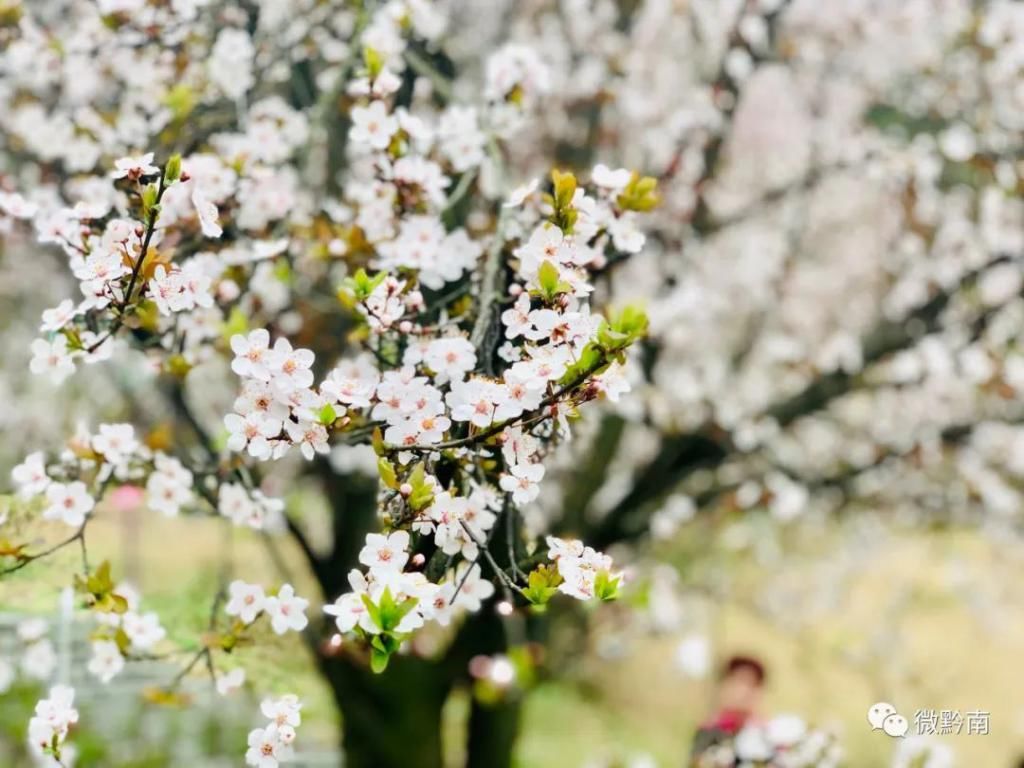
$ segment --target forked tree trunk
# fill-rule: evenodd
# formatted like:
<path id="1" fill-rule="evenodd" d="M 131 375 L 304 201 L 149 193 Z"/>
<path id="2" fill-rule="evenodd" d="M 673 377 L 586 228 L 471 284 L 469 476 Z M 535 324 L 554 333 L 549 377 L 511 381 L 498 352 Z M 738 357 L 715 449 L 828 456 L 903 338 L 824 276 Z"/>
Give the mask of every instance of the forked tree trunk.
<path id="1" fill-rule="evenodd" d="M 455 687 L 468 685 L 468 664 L 473 655 L 498 653 L 506 650 L 506 638 L 500 621 L 488 603 L 480 613 L 468 616 L 444 657 L 433 660 L 401 655 L 393 656 L 384 674 L 373 674 L 366 664 L 346 654 L 318 657 L 319 669 L 332 690 L 342 721 L 342 746 L 345 768 L 447 768 L 442 742 L 443 709 Z M 356 476 L 341 476 L 327 469 L 321 476 L 326 494 L 333 506 L 333 548 L 331 554 L 311 561 L 311 567 L 328 601 L 349 588 L 344 578 L 350 568 L 358 567 L 358 554 L 366 533 L 376 526 L 376 480 Z M 510 768 L 518 729 L 520 704 L 515 700 L 487 707 L 474 702 L 471 708 L 464 751 L 466 768 Z"/>
<path id="2" fill-rule="evenodd" d="M 342 716 L 342 745 L 345 768 L 444 768 L 442 745 L 442 711 L 452 685 L 441 665 L 411 657 L 394 657 L 384 674 L 376 675 L 346 658 L 326 659 L 320 666 L 333 692 Z"/>
<path id="3" fill-rule="evenodd" d="M 345 658 L 325 659 L 321 666 L 325 679 L 331 687 L 342 716 L 342 748 L 345 768 L 445 768 L 454 764 L 445 760 L 442 741 L 444 705 L 454 689 L 449 669 L 444 660 L 433 662 L 411 657 L 394 658 L 384 674 L 376 675 Z M 521 705 L 518 700 L 487 706 L 472 702 L 465 748 L 465 768 L 511 768 L 519 726 Z"/>
<path id="4" fill-rule="evenodd" d="M 487 706 L 474 701 L 472 707 L 469 721 L 465 768 L 511 768 L 513 760 L 515 744 L 519 734 L 521 703 L 517 700 Z"/>

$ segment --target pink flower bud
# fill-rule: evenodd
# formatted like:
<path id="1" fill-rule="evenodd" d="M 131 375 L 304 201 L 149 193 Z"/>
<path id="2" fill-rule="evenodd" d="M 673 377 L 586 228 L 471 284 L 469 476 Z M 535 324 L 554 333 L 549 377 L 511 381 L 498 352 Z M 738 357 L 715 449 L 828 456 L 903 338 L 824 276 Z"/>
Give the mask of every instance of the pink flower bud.
<path id="1" fill-rule="evenodd" d="M 477 655 L 472 658 L 469 663 L 468 668 L 470 675 L 478 679 L 487 677 L 492 664 L 491 657 L 484 655 Z"/>
<path id="2" fill-rule="evenodd" d="M 109 501 L 114 508 L 120 511 L 131 511 L 137 509 L 142 505 L 144 497 L 144 490 L 138 486 L 132 485 L 125 485 L 119 487 L 112 491 L 108 497 Z"/>

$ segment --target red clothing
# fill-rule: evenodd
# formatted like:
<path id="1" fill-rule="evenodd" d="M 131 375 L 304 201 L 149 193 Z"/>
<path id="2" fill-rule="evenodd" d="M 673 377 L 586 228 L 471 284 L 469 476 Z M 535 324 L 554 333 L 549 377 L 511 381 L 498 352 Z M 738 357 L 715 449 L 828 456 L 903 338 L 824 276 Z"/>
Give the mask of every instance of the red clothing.
<path id="1" fill-rule="evenodd" d="M 701 730 L 707 730 L 716 731 L 731 735 L 737 734 L 752 717 L 750 713 L 737 710 L 722 710 L 713 718 L 701 725 Z"/>

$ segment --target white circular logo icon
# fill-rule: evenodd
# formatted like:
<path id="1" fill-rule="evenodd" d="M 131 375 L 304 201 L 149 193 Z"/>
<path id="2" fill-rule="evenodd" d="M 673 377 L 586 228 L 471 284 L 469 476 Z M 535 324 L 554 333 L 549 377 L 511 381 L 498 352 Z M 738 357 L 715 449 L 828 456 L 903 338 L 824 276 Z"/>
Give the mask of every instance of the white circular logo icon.
<path id="1" fill-rule="evenodd" d="M 867 719 L 873 730 L 879 730 L 883 729 L 886 718 L 897 713 L 896 708 L 891 704 L 884 702 L 878 702 L 870 707 L 867 714 Z"/>
<path id="2" fill-rule="evenodd" d="M 898 714 L 891 714 L 883 721 L 883 731 L 888 735 L 895 738 L 899 738 L 903 737 L 907 734 L 909 727 L 908 720 L 904 717 Z"/>

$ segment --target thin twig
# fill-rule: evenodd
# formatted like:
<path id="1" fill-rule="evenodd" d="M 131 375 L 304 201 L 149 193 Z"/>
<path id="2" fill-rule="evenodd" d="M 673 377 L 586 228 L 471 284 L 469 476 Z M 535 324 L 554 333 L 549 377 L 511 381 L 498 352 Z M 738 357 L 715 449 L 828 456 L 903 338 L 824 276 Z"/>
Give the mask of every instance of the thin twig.
<path id="1" fill-rule="evenodd" d="M 166 168 L 161 171 L 155 202 L 148 212 L 147 224 L 139 255 L 134 264 L 127 288 L 120 305 L 118 314 L 112 325 L 105 334 L 85 350 L 89 353 L 94 352 L 109 339 L 114 336 L 123 325 L 125 316 L 131 301 L 132 294 L 150 248 L 160 210 L 160 204 L 166 188 L 165 184 Z"/>
<path id="2" fill-rule="evenodd" d="M 514 581 L 495 561 L 489 550 L 489 542 L 481 541 L 472 531 L 464 521 L 459 521 L 467 536 L 478 546 L 480 555 L 484 557 L 505 589 L 507 597 L 511 602 L 510 589 L 524 596 L 524 590 L 517 585 Z"/>
<path id="3" fill-rule="evenodd" d="M 407 48 L 404 53 L 404 58 L 413 71 L 429 80 L 438 96 L 445 102 L 451 101 L 453 94 L 451 82 L 426 59 L 412 48 Z"/>
<path id="4" fill-rule="evenodd" d="M 86 567 L 86 574 L 88 570 L 84 545 L 84 531 L 89 518 L 87 518 L 72 536 L 57 543 L 37 554 L 23 557 L 17 564 L 0 571 L 0 576 L 10 574 L 20 570 L 35 561 L 48 556 L 72 544 L 77 541 L 83 541 L 83 562 Z"/>
<path id="5" fill-rule="evenodd" d="M 506 520 L 506 535 L 509 561 L 513 572 L 513 576 L 518 579 L 527 579 L 526 575 L 520 568 L 517 562 L 516 557 L 515 546 L 517 534 L 515 522 L 516 508 L 515 504 L 511 500 L 511 494 L 506 493 L 504 499 L 504 512 Z"/>
<path id="6" fill-rule="evenodd" d="M 476 176 L 477 172 L 475 168 L 463 173 L 456 187 L 448 197 L 441 211 L 442 214 L 447 212 L 457 206 L 467 193 L 471 186 Z"/>
<path id="7" fill-rule="evenodd" d="M 470 340 L 479 355 L 491 321 L 492 307 L 497 298 L 497 277 L 504 245 L 504 228 L 510 210 L 499 203 L 498 215 L 495 227 L 494 237 L 485 259 L 481 279 L 481 293 L 477 317 L 471 333 Z M 497 180 L 498 190 L 504 190 L 504 166 L 499 147 L 492 136 L 489 141 L 489 151 Z"/>

